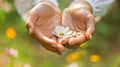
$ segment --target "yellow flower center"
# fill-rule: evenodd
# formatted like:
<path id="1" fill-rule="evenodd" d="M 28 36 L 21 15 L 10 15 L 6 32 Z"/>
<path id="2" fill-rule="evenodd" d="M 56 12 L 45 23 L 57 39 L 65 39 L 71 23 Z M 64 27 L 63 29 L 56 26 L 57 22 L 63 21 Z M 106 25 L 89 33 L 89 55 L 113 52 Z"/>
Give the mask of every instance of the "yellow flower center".
<path id="1" fill-rule="evenodd" d="M 64 36 L 66 35 L 62 32 L 58 35 L 63 36 Z"/>

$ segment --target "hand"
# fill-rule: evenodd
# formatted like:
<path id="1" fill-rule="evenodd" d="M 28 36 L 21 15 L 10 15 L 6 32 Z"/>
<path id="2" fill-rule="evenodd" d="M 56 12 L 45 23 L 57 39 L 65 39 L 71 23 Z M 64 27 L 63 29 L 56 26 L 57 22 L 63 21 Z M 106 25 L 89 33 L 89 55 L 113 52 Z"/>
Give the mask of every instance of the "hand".
<path id="1" fill-rule="evenodd" d="M 92 10 L 90 6 L 87 2 L 83 2 L 78 1 L 74 2 L 67 8 L 63 11 L 62 22 L 62 26 L 67 27 L 69 27 L 73 32 L 70 38 L 67 37 L 62 39 L 63 40 L 58 41 L 62 44 L 65 44 L 66 47 L 71 48 L 76 48 L 82 43 L 88 40 L 90 40 L 94 31 L 94 18 L 92 14 L 91 13 L 92 11 L 90 10 Z"/>
<path id="2" fill-rule="evenodd" d="M 64 46 L 63 46 L 56 41 L 58 41 L 56 36 L 55 36 L 53 32 L 55 28 L 55 26 L 60 25 L 61 17 L 61 15 L 59 11 L 53 4 L 48 1 L 44 2 L 41 2 L 34 7 L 28 14 L 27 20 L 27 24 L 26 25 L 28 29 L 30 34 L 40 41 L 41 44 L 48 50 L 55 52 L 59 54 L 63 54 L 62 53 L 64 49 Z"/>

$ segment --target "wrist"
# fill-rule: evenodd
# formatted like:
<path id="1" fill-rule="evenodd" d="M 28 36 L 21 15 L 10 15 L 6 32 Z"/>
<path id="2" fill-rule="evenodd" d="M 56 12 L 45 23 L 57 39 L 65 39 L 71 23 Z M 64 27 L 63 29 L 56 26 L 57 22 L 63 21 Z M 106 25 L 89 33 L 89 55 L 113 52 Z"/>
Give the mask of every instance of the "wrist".
<path id="1" fill-rule="evenodd" d="M 92 7 L 87 1 L 81 0 L 82 1 L 78 0 L 74 0 L 72 4 L 79 5 L 80 8 L 84 8 L 88 10 L 88 11 L 92 13 L 93 11 L 92 12 Z"/>
<path id="2" fill-rule="evenodd" d="M 51 4 L 58 8 L 59 4 L 58 4 L 57 0 L 32 0 L 34 1 L 34 5 L 36 5 L 42 2 L 48 2 L 53 3 Z"/>

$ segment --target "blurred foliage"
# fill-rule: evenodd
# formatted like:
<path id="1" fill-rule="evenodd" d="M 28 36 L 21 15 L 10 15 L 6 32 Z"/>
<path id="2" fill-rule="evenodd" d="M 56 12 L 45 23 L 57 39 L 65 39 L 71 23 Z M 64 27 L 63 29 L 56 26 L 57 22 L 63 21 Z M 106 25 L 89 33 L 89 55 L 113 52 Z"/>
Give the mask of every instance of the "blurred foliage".
<path id="1" fill-rule="evenodd" d="M 14 2 L 14 0 L 4 0 L 10 3 L 11 4 L 15 3 Z"/>
<path id="2" fill-rule="evenodd" d="M 5 22 L 7 13 L 6 12 L 4 9 L 0 9 L 0 16 L 1 20 L 0 21 L 1 23 Z"/>
<path id="3" fill-rule="evenodd" d="M 12 0 L 0 0 L 0 6 L 3 3 L 7 2 L 10 6 L 11 11 L 7 11 L 4 7 L 0 7 L 0 67 L 120 67 L 120 53 L 119 55 L 120 47 L 120 5 L 120 1 L 118 0 L 112 5 L 107 15 L 103 17 L 102 18 L 96 25 L 96 30 L 91 40 L 83 44 L 82 43 L 78 49 L 66 49 L 63 55 L 60 55 L 60 56 L 54 53 L 48 51 L 43 48 L 40 44 L 40 43 L 35 40 L 29 35 L 27 30 L 25 26 L 25 21 L 22 20 L 22 19 L 17 12 L 15 7 L 14 5 L 14 1 Z M 57 0 L 63 5 L 60 5 L 61 10 L 65 9 L 72 0 L 68 1 Z"/>

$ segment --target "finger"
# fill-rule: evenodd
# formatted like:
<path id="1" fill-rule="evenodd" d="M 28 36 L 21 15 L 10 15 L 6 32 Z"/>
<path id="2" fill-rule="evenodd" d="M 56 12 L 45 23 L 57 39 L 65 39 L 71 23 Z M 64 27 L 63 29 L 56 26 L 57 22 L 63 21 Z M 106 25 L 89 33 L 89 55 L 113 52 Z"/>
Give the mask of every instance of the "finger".
<path id="1" fill-rule="evenodd" d="M 77 32 L 72 32 L 74 33 L 70 36 L 72 37 L 76 37 Z"/>
<path id="2" fill-rule="evenodd" d="M 86 39 L 85 35 L 80 35 L 75 38 L 70 38 L 69 43 L 69 45 L 81 44 L 82 43 L 85 41 L 86 41 Z"/>
<path id="3" fill-rule="evenodd" d="M 66 37 L 62 39 L 59 41 L 59 43 L 64 45 L 68 43 L 69 39 L 70 38 Z"/>
<path id="4" fill-rule="evenodd" d="M 75 32 L 70 36 L 76 38 L 77 36 L 82 35 L 85 33 L 83 32 Z"/>
<path id="5" fill-rule="evenodd" d="M 87 16 L 86 27 L 87 25 L 86 35 L 86 37 L 89 41 L 92 37 L 92 35 L 95 29 L 94 24 L 95 26 L 95 21 L 93 16 L 91 14 Z"/>
<path id="6" fill-rule="evenodd" d="M 56 41 L 58 40 L 58 37 L 54 36 L 53 36 L 50 38 Z"/>
<path id="7" fill-rule="evenodd" d="M 63 45 L 58 43 L 58 49 L 59 51 L 56 53 L 60 55 L 64 52 L 65 49 Z"/>
<path id="8" fill-rule="evenodd" d="M 34 25 L 32 23 L 28 22 L 26 23 L 26 27 L 28 30 L 30 35 L 34 34 Z"/>
<path id="9" fill-rule="evenodd" d="M 47 37 L 40 33 L 39 34 L 37 30 L 35 34 L 36 34 L 36 39 L 37 37 L 39 41 L 42 42 L 44 47 L 48 50 L 55 52 L 59 54 L 62 54 L 64 50 L 64 46 L 60 44 L 56 43 L 58 42 L 54 40 Z"/>
<path id="10" fill-rule="evenodd" d="M 29 31 L 30 34 L 33 34 L 34 32 L 34 23 L 37 22 L 38 15 L 37 12 L 33 11 L 30 11 L 27 16 L 26 26 Z"/>
<path id="11" fill-rule="evenodd" d="M 58 42 L 62 44 L 67 44 L 69 40 L 69 37 L 65 37 Z M 76 36 L 77 32 L 73 32 L 70 36 L 70 37 L 74 37 L 74 39 L 77 35 Z"/>
<path id="12" fill-rule="evenodd" d="M 70 49 L 74 49 L 78 48 L 80 44 L 76 44 L 72 45 L 66 45 L 64 46 Z"/>

